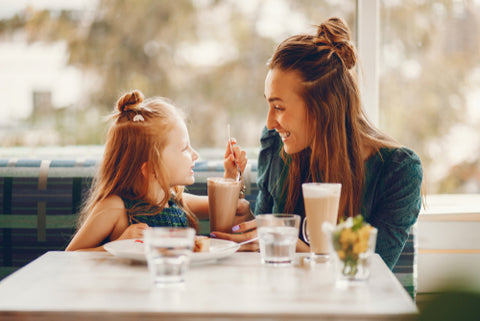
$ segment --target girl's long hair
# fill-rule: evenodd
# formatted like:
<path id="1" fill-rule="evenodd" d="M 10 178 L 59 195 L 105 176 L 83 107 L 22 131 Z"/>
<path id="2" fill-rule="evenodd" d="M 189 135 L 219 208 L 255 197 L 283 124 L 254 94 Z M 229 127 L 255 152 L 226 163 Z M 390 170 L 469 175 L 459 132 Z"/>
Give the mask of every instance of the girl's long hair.
<path id="1" fill-rule="evenodd" d="M 283 192 L 286 197 L 285 212 L 293 212 L 300 197 L 302 180 L 301 173 L 304 168 L 309 168 L 306 182 L 338 182 L 342 184 L 342 190 L 339 211 L 339 216 L 353 216 L 360 213 L 362 190 L 364 179 L 364 159 L 362 155 L 362 146 L 367 145 L 375 152 L 384 147 L 399 147 L 400 145 L 391 138 L 382 133 L 369 122 L 362 108 L 356 74 L 353 69 L 356 63 L 357 55 L 353 44 L 350 39 L 350 32 L 345 22 L 338 18 L 330 18 L 319 26 L 316 35 L 296 35 L 285 40 L 277 48 L 267 66 L 271 69 L 277 68 L 287 72 L 296 72 L 302 79 L 302 92 L 299 93 L 303 98 L 307 107 L 306 131 L 312 136 L 312 142 L 309 148 L 301 152 L 288 155 L 282 149 L 282 156 L 289 168 Z"/>
<path id="2" fill-rule="evenodd" d="M 110 196 L 115 195 L 134 200 L 146 200 L 150 186 L 154 183 L 149 181 L 149 176 L 145 177 L 140 170 L 145 163 L 147 173 L 152 173 L 164 193 L 164 198 L 157 204 L 152 204 L 140 207 L 135 207 L 127 211 L 129 222 L 133 223 L 135 214 L 148 215 L 154 215 L 159 213 L 173 196 L 174 200 L 185 212 L 190 226 L 197 228 L 198 220 L 185 204 L 182 196 L 184 188 L 180 186 L 170 187 L 166 170 L 162 157 L 162 152 L 168 143 L 167 134 L 177 122 L 184 121 L 181 113 L 163 97 L 156 97 L 145 100 L 143 94 L 137 89 L 123 95 L 116 103 L 115 110 L 110 119 L 113 123 L 109 129 L 106 140 L 104 154 L 93 182 L 91 191 L 80 213 L 79 227 L 81 226 L 87 217 L 98 203 Z"/>

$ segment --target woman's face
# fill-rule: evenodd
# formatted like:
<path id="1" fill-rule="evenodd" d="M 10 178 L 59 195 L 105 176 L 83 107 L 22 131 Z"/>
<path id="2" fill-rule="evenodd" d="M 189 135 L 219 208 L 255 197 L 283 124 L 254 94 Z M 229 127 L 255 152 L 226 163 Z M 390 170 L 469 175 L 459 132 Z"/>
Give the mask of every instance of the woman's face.
<path id="1" fill-rule="evenodd" d="M 168 139 L 168 143 L 162 152 L 162 156 L 168 175 L 169 181 L 171 186 L 184 185 L 190 185 L 194 183 L 194 174 L 193 170 L 195 163 L 199 156 L 197 152 L 191 147 L 188 132 L 185 124 L 183 121 L 179 121 L 167 135 Z"/>
<path id="2" fill-rule="evenodd" d="M 309 146 L 312 141 L 312 134 L 308 132 L 307 114 L 306 105 L 300 94 L 302 80 L 299 74 L 294 71 L 289 71 L 285 72 L 278 68 L 273 68 L 268 73 L 265 82 L 265 97 L 268 103 L 269 107 L 266 125 L 268 129 L 275 129 L 279 134 L 284 144 L 284 149 L 287 154 L 293 154 L 301 151 Z"/>

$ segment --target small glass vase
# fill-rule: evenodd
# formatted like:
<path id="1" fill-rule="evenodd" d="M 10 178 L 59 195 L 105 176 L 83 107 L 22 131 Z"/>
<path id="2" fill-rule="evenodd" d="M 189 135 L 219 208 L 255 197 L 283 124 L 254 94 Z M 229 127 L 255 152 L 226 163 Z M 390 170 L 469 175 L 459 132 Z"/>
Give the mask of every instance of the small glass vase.
<path id="1" fill-rule="evenodd" d="M 370 273 L 370 257 L 374 255 L 377 235 L 377 229 L 364 222 L 360 219 L 354 218 L 349 218 L 346 222 L 341 223 L 336 226 L 330 225 L 325 225 L 324 229 L 329 233 L 329 237 L 333 264 L 337 280 L 342 281 L 364 281 L 368 280 Z"/>

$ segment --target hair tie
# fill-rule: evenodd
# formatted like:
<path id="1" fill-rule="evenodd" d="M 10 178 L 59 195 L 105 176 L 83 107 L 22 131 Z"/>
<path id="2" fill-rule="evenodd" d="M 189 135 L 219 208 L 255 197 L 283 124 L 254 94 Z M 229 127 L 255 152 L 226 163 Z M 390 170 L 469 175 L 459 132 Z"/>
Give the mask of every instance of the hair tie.
<path id="1" fill-rule="evenodd" d="M 133 121 L 133 122 L 137 122 L 139 121 L 143 122 L 145 120 L 143 116 L 137 112 L 138 113 L 134 116 Z"/>

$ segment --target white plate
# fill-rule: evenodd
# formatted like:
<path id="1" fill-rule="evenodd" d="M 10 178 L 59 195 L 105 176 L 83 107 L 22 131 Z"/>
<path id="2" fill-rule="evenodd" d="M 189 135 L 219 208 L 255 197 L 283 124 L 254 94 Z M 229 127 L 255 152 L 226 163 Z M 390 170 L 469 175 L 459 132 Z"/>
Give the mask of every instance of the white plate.
<path id="1" fill-rule="evenodd" d="M 223 258 L 228 256 L 236 252 L 241 245 L 231 241 L 211 238 L 209 252 L 196 252 L 192 253 L 191 260 L 192 263 L 203 263 Z M 144 243 L 140 240 L 128 239 L 124 240 L 113 241 L 104 245 L 104 249 L 113 255 L 118 257 L 142 261 L 146 261 L 144 250 Z"/>

